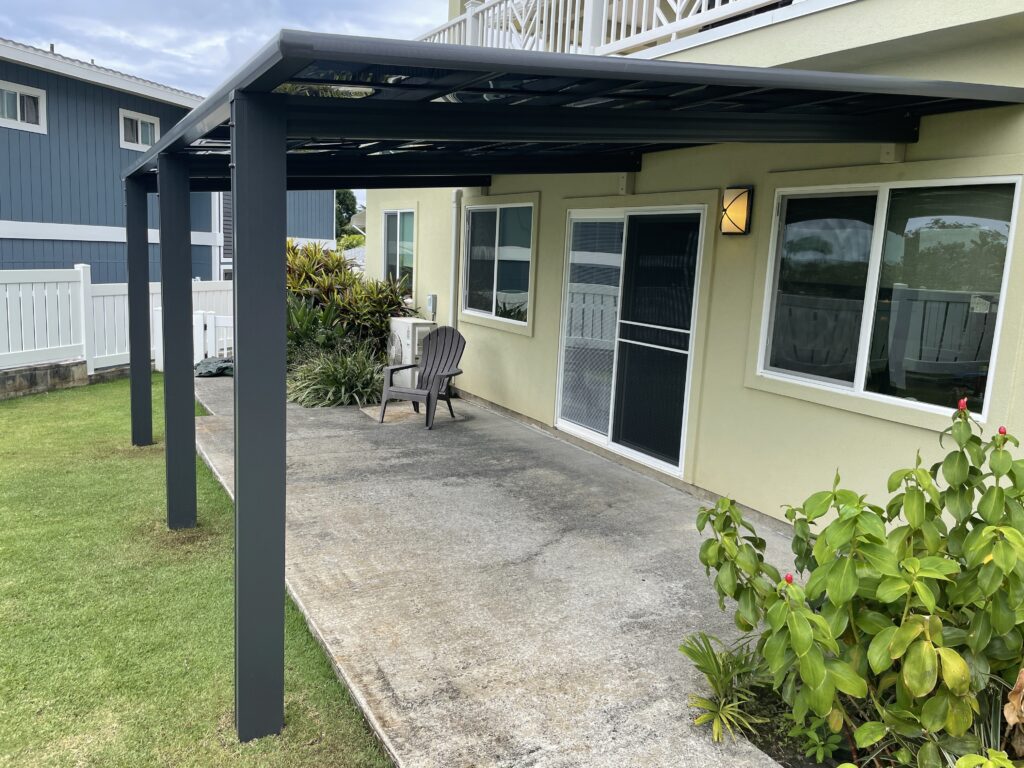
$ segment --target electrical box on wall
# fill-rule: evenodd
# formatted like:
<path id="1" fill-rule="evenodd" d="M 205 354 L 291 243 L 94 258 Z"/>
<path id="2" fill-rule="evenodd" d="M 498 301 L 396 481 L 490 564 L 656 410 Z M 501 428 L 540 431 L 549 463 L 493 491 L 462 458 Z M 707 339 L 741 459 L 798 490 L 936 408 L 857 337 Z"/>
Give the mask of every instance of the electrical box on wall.
<path id="1" fill-rule="evenodd" d="M 426 309 L 430 316 L 431 320 L 435 320 L 437 312 L 437 294 L 429 294 L 426 299 Z"/>

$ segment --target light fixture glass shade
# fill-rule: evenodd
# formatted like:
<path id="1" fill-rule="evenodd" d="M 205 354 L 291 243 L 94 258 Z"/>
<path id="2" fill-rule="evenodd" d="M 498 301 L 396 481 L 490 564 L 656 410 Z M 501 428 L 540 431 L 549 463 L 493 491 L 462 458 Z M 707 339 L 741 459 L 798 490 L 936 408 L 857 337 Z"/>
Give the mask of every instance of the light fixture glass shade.
<path id="1" fill-rule="evenodd" d="M 727 188 L 724 190 L 721 220 L 721 233 L 727 235 L 749 235 L 751 219 L 753 187 L 744 186 Z"/>

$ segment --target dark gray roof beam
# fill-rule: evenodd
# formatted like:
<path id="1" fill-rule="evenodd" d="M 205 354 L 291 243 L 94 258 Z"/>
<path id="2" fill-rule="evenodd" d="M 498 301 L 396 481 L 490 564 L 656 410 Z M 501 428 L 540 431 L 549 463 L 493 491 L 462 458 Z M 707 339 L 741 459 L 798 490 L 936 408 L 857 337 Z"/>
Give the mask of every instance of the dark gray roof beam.
<path id="1" fill-rule="evenodd" d="M 322 104 L 319 99 L 288 97 L 288 135 L 330 138 L 441 141 L 573 142 L 634 144 L 643 143 L 800 142 L 916 142 L 918 135 L 918 120 L 911 116 L 879 116 L 871 117 L 824 115 L 696 112 L 683 115 L 651 111 L 635 112 L 597 108 L 531 107 L 513 108 L 489 105 L 418 104 L 413 118 L 404 104 L 363 99 L 342 105 Z"/>
<path id="2" fill-rule="evenodd" d="M 375 176 L 392 174 L 405 177 L 428 176 L 458 176 L 509 173 L 565 174 L 570 173 L 615 173 L 641 171 L 643 157 L 638 153 L 604 154 L 580 154 L 560 156 L 541 156 L 530 154 L 516 156 L 500 155 L 495 156 L 479 155 L 467 156 L 461 153 L 411 153 L 377 157 L 300 155 L 290 154 L 287 159 L 288 176 L 314 177 Z M 229 158 L 222 156 L 193 156 L 188 159 L 192 179 L 210 177 L 228 177 L 230 172 Z"/>

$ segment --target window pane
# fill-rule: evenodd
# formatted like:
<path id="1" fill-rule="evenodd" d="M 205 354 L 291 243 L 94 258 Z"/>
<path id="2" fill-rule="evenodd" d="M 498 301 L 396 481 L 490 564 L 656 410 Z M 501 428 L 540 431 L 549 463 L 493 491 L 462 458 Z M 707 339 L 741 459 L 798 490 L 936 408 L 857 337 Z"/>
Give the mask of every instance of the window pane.
<path id="1" fill-rule="evenodd" d="M 623 227 L 622 221 L 575 221 L 572 226 L 564 337 L 561 418 L 605 435 L 608 431 L 613 370 L 615 335 L 622 259 Z"/>
<path id="2" fill-rule="evenodd" d="M 123 125 L 124 139 L 125 143 L 138 144 L 139 142 L 138 127 L 138 121 L 132 118 L 126 117 L 123 120 Z"/>
<path id="3" fill-rule="evenodd" d="M 493 313 L 494 299 L 495 245 L 496 241 L 497 210 L 470 210 L 469 215 L 469 232 L 466 298 L 466 308 Z"/>
<path id="4" fill-rule="evenodd" d="M 496 316 L 524 322 L 527 318 L 529 291 L 529 278 L 532 238 L 532 207 L 518 207 L 500 208 L 497 263 L 497 295 Z"/>
<path id="5" fill-rule="evenodd" d="M 12 120 L 18 120 L 18 95 L 14 92 L 6 90 L 0 90 L 0 117 Z"/>
<path id="6" fill-rule="evenodd" d="M 627 216 L 626 252 L 621 320 L 659 326 L 688 331 L 691 321 L 701 216 L 694 213 L 639 214 Z"/>
<path id="7" fill-rule="evenodd" d="M 1014 193 L 1013 185 L 983 185 L 934 188 L 901 189 L 892 191 L 887 220 L 872 345 L 882 353 L 872 359 L 865 388 L 871 391 L 953 408 L 960 396 L 970 398 L 971 408 L 980 408 L 985 394 L 1009 232 Z"/>
<path id="8" fill-rule="evenodd" d="M 39 101 L 38 97 L 24 94 L 20 96 L 21 108 L 21 121 L 30 124 L 39 125 L 40 121 L 39 116 Z"/>
<path id="9" fill-rule="evenodd" d="M 778 270 L 775 290 L 769 364 L 772 368 L 850 383 L 854 381 L 876 204 L 876 194 L 829 197 L 790 198 L 785 201 L 778 253 Z"/>
<path id="10" fill-rule="evenodd" d="M 387 278 L 392 280 L 397 281 L 398 277 L 398 215 L 395 213 L 387 213 L 385 216 L 385 274 Z"/>
<path id="11" fill-rule="evenodd" d="M 411 295 L 413 291 L 414 245 L 414 212 L 401 212 L 399 216 L 398 260 L 399 268 L 399 276 L 402 282 L 405 295 Z"/>
<path id="12" fill-rule="evenodd" d="M 154 130 L 154 124 L 146 121 L 139 121 L 141 142 L 140 143 L 150 147 L 155 143 Z"/>

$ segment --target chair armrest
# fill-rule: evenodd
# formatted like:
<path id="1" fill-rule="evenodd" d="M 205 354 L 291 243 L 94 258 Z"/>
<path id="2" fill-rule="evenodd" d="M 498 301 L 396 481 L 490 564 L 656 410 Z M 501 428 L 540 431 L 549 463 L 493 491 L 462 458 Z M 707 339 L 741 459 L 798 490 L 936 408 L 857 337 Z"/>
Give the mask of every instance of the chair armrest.
<path id="1" fill-rule="evenodd" d="M 435 376 L 437 378 L 448 378 L 463 374 L 462 369 L 454 368 L 450 369 L 436 373 Z"/>
<path id="2" fill-rule="evenodd" d="M 388 386 L 393 385 L 393 374 L 399 371 L 408 369 L 417 368 L 418 364 L 415 363 L 411 364 L 407 364 L 386 366 L 384 370 L 385 381 Z"/>

